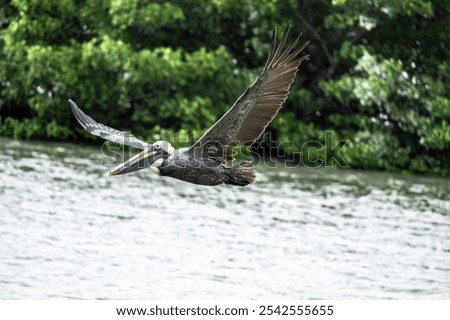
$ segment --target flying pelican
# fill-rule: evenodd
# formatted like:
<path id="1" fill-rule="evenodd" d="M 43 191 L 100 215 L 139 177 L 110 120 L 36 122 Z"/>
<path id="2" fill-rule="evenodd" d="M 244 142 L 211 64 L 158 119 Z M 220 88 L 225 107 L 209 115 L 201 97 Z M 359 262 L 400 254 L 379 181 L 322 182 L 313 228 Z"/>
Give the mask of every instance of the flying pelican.
<path id="1" fill-rule="evenodd" d="M 212 186 L 225 183 L 231 185 L 243 186 L 253 183 L 256 177 L 255 169 L 251 162 L 244 161 L 237 165 L 232 167 L 227 164 L 233 160 L 234 152 L 228 148 L 234 146 L 250 146 L 259 138 L 284 104 L 301 62 L 306 59 L 307 55 L 299 56 L 300 52 L 305 48 L 308 42 L 298 47 L 297 44 L 301 34 L 285 49 L 290 27 L 283 34 L 279 44 L 276 38 L 276 28 L 273 32 L 271 47 L 265 64 L 262 73 L 246 90 L 237 100 L 231 108 L 196 142 L 190 148 L 175 149 L 168 141 L 158 141 L 152 144 L 143 141 L 128 133 L 117 130 L 97 122 L 87 115 L 71 100 L 68 100 L 74 115 L 85 131 L 113 142 L 141 149 L 141 152 L 109 171 L 110 176 L 123 174 L 149 167 L 154 172 L 159 175 L 171 177 L 195 184 Z"/>

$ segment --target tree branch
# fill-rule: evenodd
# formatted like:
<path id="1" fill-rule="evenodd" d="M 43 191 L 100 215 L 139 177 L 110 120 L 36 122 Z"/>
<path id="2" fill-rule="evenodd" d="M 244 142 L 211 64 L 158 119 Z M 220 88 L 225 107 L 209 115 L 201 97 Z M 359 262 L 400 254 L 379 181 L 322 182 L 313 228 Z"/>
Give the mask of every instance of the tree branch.
<path id="1" fill-rule="evenodd" d="M 333 62 L 331 54 L 325 42 L 320 35 L 316 29 L 300 12 L 298 8 L 294 12 L 297 17 L 306 27 L 309 30 L 319 43 L 328 61 L 329 65 L 329 67 L 327 71 L 327 78 L 330 78 L 332 74 L 333 74 L 336 67 L 335 63 Z M 304 1 L 300 0 L 299 4 Z M 305 1 L 305 6 L 307 6 L 307 4 Z"/>

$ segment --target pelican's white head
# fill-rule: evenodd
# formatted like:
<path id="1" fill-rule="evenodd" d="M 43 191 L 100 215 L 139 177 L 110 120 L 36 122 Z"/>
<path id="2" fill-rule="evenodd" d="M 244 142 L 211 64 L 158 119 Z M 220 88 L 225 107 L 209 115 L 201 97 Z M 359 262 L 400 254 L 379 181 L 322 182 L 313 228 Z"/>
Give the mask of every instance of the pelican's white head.
<path id="1" fill-rule="evenodd" d="M 174 148 L 168 141 L 164 141 L 158 140 L 160 141 L 156 141 L 152 146 L 156 152 L 156 150 L 161 150 L 168 154 L 168 155 L 172 155 L 173 154 L 175 149 Z"/>

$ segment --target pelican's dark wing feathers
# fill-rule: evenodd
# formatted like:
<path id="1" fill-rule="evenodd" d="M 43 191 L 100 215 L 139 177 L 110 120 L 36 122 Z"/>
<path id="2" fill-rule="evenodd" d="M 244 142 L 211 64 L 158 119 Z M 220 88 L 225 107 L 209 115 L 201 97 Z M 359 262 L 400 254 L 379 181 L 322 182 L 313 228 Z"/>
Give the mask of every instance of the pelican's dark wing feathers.
<path id="1" fill-rule="evenodd" d="M 137 138 L 133 135 L 129 133 L 120 131 L 97 122 L 87 115 L 71 100 L 68 101 L 70 105 L 73 113 L 75 117 L 83 128 L 86 131 L 92 134 L 113 142 L 137 148 L 142 150 L 146 148 L 152 144 L 150 144 Z"/>
<path id="2" fill-rule="evenodd" d="M 234 156 L 227 146 L 250 146 L 259 138 L 278 112 L 287 98 L 290 87 L 293 82 L 299 66 L 308 56 L 297 57 L 306 46 L 308 42 L 296 48 L 297 43 L 301 35 L 284 50 L 290 27 L 287 28 L 278 44 L 276 38 L 276 28 L 273 33 L 270 51 L 262 73 L 256 80 L 237 100 L 224 116 L 217 121 L 196 143 L 191 146 L 190 151 L 199 150 L 225 162 Z M 213 144 L 214 148 L 210 148 Z"/>

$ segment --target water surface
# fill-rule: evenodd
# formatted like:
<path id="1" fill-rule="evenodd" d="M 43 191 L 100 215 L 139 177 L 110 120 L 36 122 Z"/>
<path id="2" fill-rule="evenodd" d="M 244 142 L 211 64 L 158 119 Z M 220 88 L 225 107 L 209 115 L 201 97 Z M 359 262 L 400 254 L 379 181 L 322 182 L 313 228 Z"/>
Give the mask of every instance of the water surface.
<path id="1" fill-rule="evenodd" d="M 58 299 L 63 298 L 86 299 L 261 299 L 377 299 L 381 298 L 424 299 L 450 298 L 450 184 L 448 180 L 432 177 L 411 177 L 385 173 L 319 169 L 259 167 L 258 183 L 246 188 L 228 186 L 204 187 L 154 175 L 150 170 L 109 178 L 100 163 L 105 159 L 98 147 L 58 143 L 28 142 L 0 139 L 0 299 Z"/>

